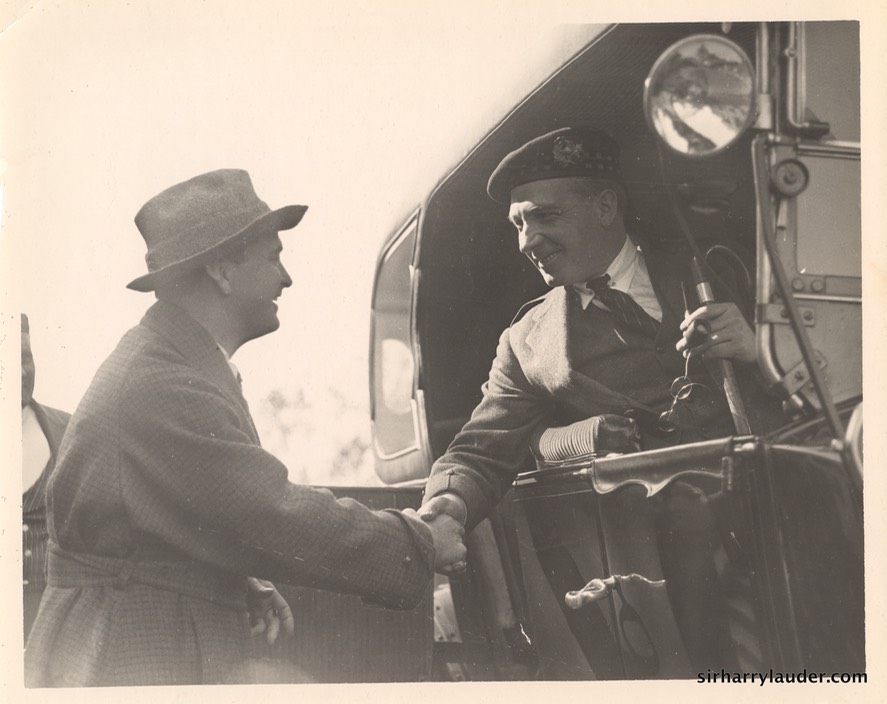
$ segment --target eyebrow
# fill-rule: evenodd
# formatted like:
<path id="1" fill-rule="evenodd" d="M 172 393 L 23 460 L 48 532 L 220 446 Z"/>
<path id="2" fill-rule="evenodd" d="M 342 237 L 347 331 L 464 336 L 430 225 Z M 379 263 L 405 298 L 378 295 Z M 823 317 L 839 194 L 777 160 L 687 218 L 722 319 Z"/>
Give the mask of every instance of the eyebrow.
<path id="1" fill-rule="evenodd" d="M 514 225 L 514 218 L 519 217 L 524 220 L 526 215 L 527 216 L 531 217 L 541 212 L 556 212 L 561 210 L 560 206 L 552 203 L 531 203 L 514 214 L 510 211 L 506 217 L 506 219 Z"/>

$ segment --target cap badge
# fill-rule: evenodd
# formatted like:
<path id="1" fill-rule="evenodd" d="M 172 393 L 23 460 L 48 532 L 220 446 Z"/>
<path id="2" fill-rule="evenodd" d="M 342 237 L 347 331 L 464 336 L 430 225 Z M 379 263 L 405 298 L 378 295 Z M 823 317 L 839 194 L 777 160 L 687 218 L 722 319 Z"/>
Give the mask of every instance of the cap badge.
<path id="1" fill-rule="evenodd" d="M 579 164 L 588 158 L 582 144 L 566 137 L 559 137 L 555 139 L 552 151 L 553 160 L 558 167 L 566 167 Z"/>

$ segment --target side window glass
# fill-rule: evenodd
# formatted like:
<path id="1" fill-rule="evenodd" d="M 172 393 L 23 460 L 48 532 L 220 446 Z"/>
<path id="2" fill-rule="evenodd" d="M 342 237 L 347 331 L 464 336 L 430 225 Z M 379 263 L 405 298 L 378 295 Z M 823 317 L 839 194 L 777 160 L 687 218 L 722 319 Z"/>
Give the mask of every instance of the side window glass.
<path id="1" fill-rule="evenodd" d="M 410 332 L 410 316 L 412 292 L 412 258 L 416 239 L 417 223 L 414 218 L 398 235 L 385 251 L 379 264 L 373 301 L 372 396 L 373 420 L 377 454 L 382 460 L 418 447 L 415 429 L 413 396 L 415 365 Z"/>
<path id="2" fill-rule="evenodd" d="M 830 21 L 826 22 L 806 22 L 801 25 L 802 66 L 800 80 L 802 116 L 809 117 L 812 112 L 817 119 L 829 123 L 833 140 L 841 141 L 860 142 L 860 58 L 859 23 L 855 21 Z"/>

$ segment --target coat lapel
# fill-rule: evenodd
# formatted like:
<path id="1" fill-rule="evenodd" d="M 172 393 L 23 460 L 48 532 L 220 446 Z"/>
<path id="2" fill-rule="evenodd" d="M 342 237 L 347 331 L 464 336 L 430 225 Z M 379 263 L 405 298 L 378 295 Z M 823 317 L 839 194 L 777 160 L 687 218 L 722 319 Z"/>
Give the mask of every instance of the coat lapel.
<path id="1" fill-rule="evenodd" d="M 521 363 L 522 368 L 528 379 L 544 388 L 555 397 L 578 407 L 588 409 L 590 413 L 620 413 L 638 405 L 630 398 L 575 370 L 569 353 L 570 345 L 569 323 L 570 299 L 571 293 L 565 287 L 557 287 L 544 302 L 529 312 L 530 319 L 525 341 L 528 351 Z"/>
<path id="2" fill-rule="evenodd" d="M 565 288 L 559 287 L 551 292 L 541 304 L 529 312 L 528 328 L 524 340 L 529 352 L 521 362 L 525 375 L 553 393 L 567 381 L 570 371 L 568 355 L 568 318 L 569 298 Z"/>

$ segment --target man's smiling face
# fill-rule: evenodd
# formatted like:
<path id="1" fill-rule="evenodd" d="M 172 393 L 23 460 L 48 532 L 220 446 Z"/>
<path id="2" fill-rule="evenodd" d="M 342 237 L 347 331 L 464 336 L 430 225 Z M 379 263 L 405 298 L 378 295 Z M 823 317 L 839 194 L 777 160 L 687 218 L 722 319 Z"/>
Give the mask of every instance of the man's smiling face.
<path id="1" fill-rule="evenodd" d="M 616 197 L 612 189 L 596 190 L 593 182 L 587 179 L 561 178 L 535 181 L 517 186 L 512 190 L 509 219 L 517 230 L 520 251 L 531 260 L 550 287 L 583 283 L 593 277 L 604 273 L 621 248 L 625 237 L 616 213 Z"/>
<path id="2" fill-rule="evenodd" d="M 244 340 L 250 340 L 272 332 L 279 327 L 277 299 L 286 287 L 292 286 L 292 280 L 281 261 L 282 244 L 276 231 L 271 230 L 256 237 L 245 247 L 242 259 L 231 267 L 230 280 L 230 290 L 227 296 L 227 304 L 236 311 L 244 330 Z"/>

